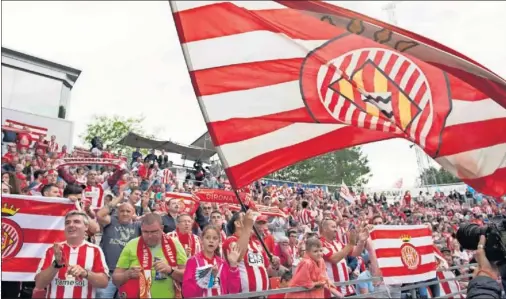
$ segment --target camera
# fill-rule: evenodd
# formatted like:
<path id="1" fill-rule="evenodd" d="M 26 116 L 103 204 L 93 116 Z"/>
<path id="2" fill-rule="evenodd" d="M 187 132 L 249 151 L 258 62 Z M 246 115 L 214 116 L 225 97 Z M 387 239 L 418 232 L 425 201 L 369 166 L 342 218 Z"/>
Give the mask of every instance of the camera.
<path id="1" fill-rule="evenodd" d="M 488 225 L 481 227 L 476 224 L 469 223 L 461 224 L 456 235 L 458 241 L 463 248 L 469 250 L 476 250 L 481 235 L 486 236 L 486 243 L 484 247 L 487 259 L 490 261 L 500 265 L 505 264 L 506 260 L 506 219 L 501 216 L 498 216 L 491 219 Z"/>

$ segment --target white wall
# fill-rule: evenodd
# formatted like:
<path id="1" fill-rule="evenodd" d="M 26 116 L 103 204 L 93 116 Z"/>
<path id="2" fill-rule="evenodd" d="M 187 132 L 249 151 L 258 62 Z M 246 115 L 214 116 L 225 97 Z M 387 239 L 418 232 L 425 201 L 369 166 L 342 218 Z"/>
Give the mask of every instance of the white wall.
<path id="1" fill-rule="evenodd" d="M 73 122 L 66 120 L 58 118 L 51 118 L 28 113 L 23 112 L 6 108 L 2 108 L 2 116 L 1 114 L 2 126 L 7 119 L 16 121 L 24 123 L 35 126 L 43 127 L 48 129 L 48 138 L 52 135 L 56 135 L 57 141 L 61 148 L 62 145 L 67 145 L 69 152 L 73 146 L 73 137 L 74 126 Z"/>

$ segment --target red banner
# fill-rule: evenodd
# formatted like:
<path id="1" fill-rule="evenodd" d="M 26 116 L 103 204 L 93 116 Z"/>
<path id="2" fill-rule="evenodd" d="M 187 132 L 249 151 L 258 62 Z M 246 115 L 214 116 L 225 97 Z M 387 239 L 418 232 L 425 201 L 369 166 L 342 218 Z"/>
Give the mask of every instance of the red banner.
<path id="1" fill-rule="evenodd" d="M 208 202 L 222 204 L 239 204 L 235 194 L 233 191 L 228 191 L 213 189 L 204 189 L 194 193 L 194 195 L 202 202 Z M 239 192 L 239 195 L 244 204 L 247 204 L 251 200 L 251 196 L 247 193 Z"/>

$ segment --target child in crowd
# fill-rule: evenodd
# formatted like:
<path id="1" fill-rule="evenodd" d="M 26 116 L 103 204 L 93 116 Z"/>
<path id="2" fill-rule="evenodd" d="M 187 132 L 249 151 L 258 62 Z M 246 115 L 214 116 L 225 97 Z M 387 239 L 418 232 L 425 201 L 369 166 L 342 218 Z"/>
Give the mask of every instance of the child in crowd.
<path id="1" fill-rule="evenodd" d="M 219 229 L 211 225 L 207 225 L 202 232 L 202 236 L 203 250 L 192 257 L 187 262 L 183 280 L 183 294 L 184 298 L 201 297 L 209 297 L 235 293 L 239 293 L 241 286 L 239 271 L 237 267 L 240 251 L 238 247 L 232 248 L 227 255 L 228 262 L 221 258 L 217 253 L 219 249 L 221 235 Z"/>
<path id="2" fill-rule="evenodd" d="M 304 287 L 310 289 L 306 291 L 286 294 L 286 298 L 324 298 L 324 288 L 331 292 L 333 296 L 340 298 L 344 297 L 333 285 L 327 275 L 325 264 L 323 260 L 322 245 L 320 240 L 315 237 L 309 237 L 306 241 L 306 254 L 300 262 L 292 279 L 289 284 L 290 287 Z"/>

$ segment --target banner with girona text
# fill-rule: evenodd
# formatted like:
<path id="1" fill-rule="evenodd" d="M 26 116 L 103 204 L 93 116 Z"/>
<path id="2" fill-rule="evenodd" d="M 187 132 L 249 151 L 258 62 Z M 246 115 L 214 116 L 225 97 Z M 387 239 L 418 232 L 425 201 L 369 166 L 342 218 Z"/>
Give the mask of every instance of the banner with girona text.
<path id="1" fill-rule="evenodd" d="M 13 195 L 8 195 L 2 194 L 1 218 L 2 222 L 2 281 L 33 281 L 41 258 L 42 258 L 47 248 L 57 242 L 61 242 L 65 240 L 64 229 L 64 216 L 70 211 L 76 209 L 75 204 L 68 199 L 43 197 L 39 196 Z"/>
<path id="2" fill-rule="evenodd" d="M 389 285 L 393 284 L 414 283 L 436 278 L 436 267 L 437 267 L 432 236 L 430 229 L 424 225 L 379 225 L 374 227 L 371 233 L 371 238 L 374 250 L 377 258 L 378 266 L 381 270 L 385 284 Z"/>

